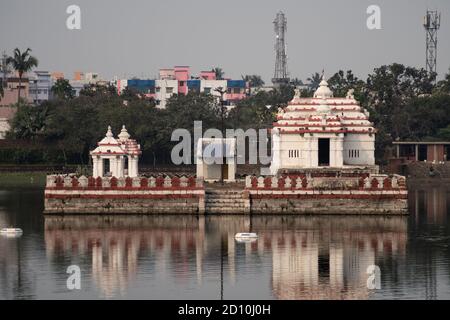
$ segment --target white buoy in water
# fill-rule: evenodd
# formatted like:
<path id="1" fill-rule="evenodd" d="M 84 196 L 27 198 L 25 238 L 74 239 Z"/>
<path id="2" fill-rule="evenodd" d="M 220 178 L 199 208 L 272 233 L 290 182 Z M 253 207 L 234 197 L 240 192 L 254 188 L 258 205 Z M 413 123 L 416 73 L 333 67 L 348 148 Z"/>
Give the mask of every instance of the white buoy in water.
<path id="1" fill-rule="evenodd" d="M 237 233 L 235 236 L 235 240 L 239 242 L 253 242 L 257 240 L 258 236 L 256 233 Z"/>
<path id="2" fill-rule="evenodd" d="M 23 234 L 23 230 L 19 228 L 3 228 L 0 230 L 0 234 L 2 235 L 9 236 L 21 236 Z"/>

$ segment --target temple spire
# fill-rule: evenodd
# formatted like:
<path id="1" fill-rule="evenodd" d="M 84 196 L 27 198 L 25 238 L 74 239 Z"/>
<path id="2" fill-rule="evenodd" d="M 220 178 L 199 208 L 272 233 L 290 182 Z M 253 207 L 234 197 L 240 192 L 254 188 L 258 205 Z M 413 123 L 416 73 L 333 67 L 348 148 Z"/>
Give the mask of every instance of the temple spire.
<path id="1" fill-rule="evenodd" d="M 108 129 L 106 135 L 106 137 L 110 138 L 113 137 L 112 129 L 110 125 L 109 124 Z"/>
<path id="2" fill-rule="evenodd" d="M 130 137 L 130 135 L 127 130 L 125 126 L 126 125 L 123 125 L 120 133 L 118 136 L 121 141 L 124 141 L 129 139 Z"/>

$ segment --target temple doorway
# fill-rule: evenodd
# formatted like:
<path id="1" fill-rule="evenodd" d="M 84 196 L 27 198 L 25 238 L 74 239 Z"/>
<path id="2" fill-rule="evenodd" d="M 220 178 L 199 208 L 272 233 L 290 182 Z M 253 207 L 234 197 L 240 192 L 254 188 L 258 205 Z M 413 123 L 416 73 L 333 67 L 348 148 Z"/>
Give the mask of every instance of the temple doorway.
<path id="1" fill-rule="evenodd" d="M 106 159 L 102 160 L 104 161 L 104 169 L 103 176 L 108 176 L 111 170 L 110 169 L 110 159 Z"/>
<path id="2" fill-rule="evenodd" d="M 423 161 L 427 160 L 427 145 L 419 145 L 418 148 L 418 161 Z"/>
<path id="3" fill-rule="evenodd" d="M 326 138 L 326 139 L 321 138 L 319 139 L 318 140 L 318 158 L 319 166 L 329 166 L 330 164 L 330 139 Z"/>

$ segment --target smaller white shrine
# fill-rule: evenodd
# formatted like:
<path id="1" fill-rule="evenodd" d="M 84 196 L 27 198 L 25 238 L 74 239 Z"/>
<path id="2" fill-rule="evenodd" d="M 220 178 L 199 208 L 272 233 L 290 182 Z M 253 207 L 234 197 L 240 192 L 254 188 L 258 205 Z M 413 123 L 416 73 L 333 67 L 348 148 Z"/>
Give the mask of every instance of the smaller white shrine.
<path id="1" fill-rule="evenodd" d="M 138 160 L 141 153 L 140 146 L 133 138 L 132 140 L 124 125 L 117 139 L 115 139 L 110 126 L 109 126 L 105 137 L 99 142 L 97 148 L 90 152 L 93 163 L 93 177 L 96 178 L 98 177 L 113 176 L 117 178 L 124 177 L 138 177 Z"/>
<path id="2" fill-rule="evenodd" d="M 229 182 L 235 182 L 236 166 L 236 138 L 200 138 L 197 144 L 197 150 L 196 159 L 197 171 L 196 169 L 197 178 L 201 178 L 208 182 L 222 181 Z"/>

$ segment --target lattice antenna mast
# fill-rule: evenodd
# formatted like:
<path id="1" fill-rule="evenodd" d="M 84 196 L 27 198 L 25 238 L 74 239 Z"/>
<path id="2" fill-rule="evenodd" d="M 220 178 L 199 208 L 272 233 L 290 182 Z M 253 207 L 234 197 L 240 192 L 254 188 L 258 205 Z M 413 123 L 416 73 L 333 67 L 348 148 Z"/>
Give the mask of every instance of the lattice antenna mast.
<path id="1" fill-rule="evenodd" d="M 286 43 L 285 38 L 287 30 L 287 20 L 284 13 L 280 11 L 278 12 L 274 21 L 274 29 L 276 36 L 275 50 L 276 56 L 274 77 L 271 81 L 275 84 L 284 83 L 288 83 L 289 81 L 288 77 L 287 64 Z"/>
<path id="2" fill-rule="evenodd" d="M 424 17 L 424 21 L 423 25 L 426 31 L 426 69 L 428 72 L 432 72 L 436 73 L 437 57 L 437 32 L 440 27 L 440 21 L 441 15 L 436 11 L 429 11 L 428 9 L 426 16 Z"/>

